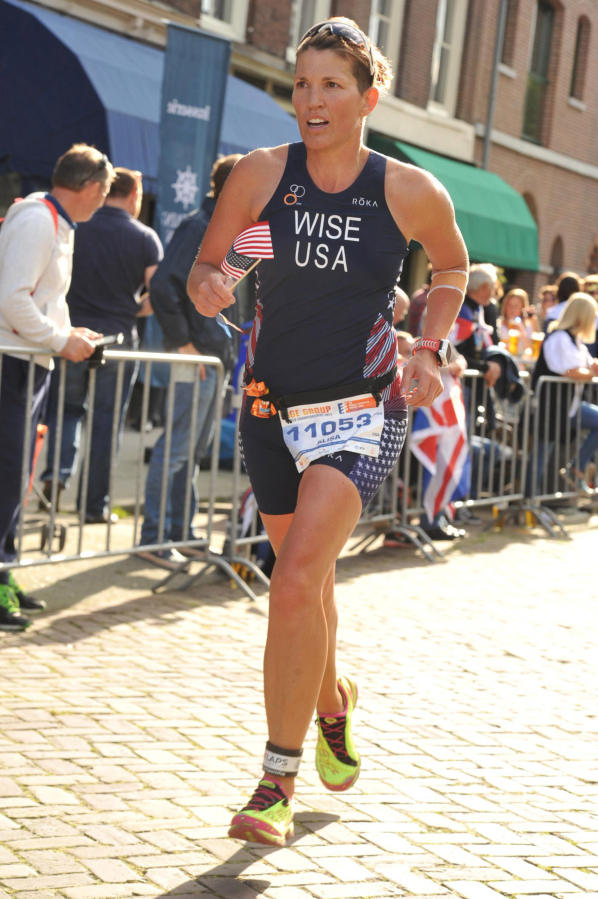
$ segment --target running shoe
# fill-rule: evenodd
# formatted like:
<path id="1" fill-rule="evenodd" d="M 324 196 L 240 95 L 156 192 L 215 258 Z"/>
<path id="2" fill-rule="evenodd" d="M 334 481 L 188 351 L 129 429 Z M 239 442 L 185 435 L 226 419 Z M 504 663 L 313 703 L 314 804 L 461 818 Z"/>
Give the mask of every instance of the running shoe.
<path id="1" fill-rule="evenodd" d="M 272 845 L 285 846 L 287 839 L 294 834 L 294 801 L 288 797 L 280 785 L 267 779 L 262 779 L 247 805 L 233 817 L 228 834 L 230 837 L 245 841 Z"/>
<path id="2" fill-rule="evenodd" d="M 349 789 L 356 781 L 360 772 L 361 758 L 354 745 L 351 729 L 352 714 L 357 703 L 358 693 L 356 684 L 347 677 L 341 677 L 338 681 L 339 690 L 345 701 L 345 710 L 336 716 L 317 716 L 318 738 L 316 750 L 316 767 L 321 780 L 327 789 L 340 792 Z"/>
<path id="3" fill-rule="evenodd" d="M 136 556 L 157 566 L 167 570 L 176 571 L 183 568 L 184 565 L 189 563 L 189 559 L 184 556 L 175 548 L 166 548 L 168 549 L 141 551 L 137 552 Z"/>
<path id="4" fill-rule="evenodd" d="M 46 604 L 44 600 L 39 600 L 34 597 L 27 594 L 17 582 L 11 570 L 8 575 L 8 585 L 13 592 L 16 599 L 21 610 L 25 610 L 32 614 L 36 614 L 46 610 Z"/>
<path id="5" fill-rule="evenodd" d="M 5 584 L 0 584 L 0 631 L 4 631 L 13 632 L 25 630 L 31 625 L 31 621 L 20 613 L 19 608 L 19 604 L 11 588 Z"/>

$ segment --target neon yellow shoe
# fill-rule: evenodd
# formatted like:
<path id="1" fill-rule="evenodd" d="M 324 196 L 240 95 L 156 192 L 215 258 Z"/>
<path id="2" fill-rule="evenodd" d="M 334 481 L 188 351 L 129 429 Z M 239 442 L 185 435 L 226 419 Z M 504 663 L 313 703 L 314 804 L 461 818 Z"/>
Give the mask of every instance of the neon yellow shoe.
<path id="1" fill-rule="evenodd" d="M 264 778 L 260 782 L 248 804 L 233 817 L 228 834 L 230 837 L 245 841 L 272 845 L 285 846 L 287 839 L 294 834 L 294 800 L 286 795 L 282 787 L 277 783 Z"/>
<path id="2" fill-rule="evenodd" d="M 345 700 L 345 709 L 342 714 L 334 716 L 317 716 L 318 738 L 316 750 L 316 767 L 321 780 L 327 789 L 340 792 L 347 790 L 355 783 L 359 776 L 361 764 L 361 758 L 354 745 L 351 730 L 351 721 L 353 712 L 357 703 L 358 693 L 356 684 L 348 678 L 342 676 L 338 681 L 339 689 Z"/>

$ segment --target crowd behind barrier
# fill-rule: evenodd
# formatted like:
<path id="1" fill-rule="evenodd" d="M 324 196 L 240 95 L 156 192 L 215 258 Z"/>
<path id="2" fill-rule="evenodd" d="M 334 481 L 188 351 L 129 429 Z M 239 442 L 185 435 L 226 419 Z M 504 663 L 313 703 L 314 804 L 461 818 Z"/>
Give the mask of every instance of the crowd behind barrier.
<path id="1" fill-rule="evenodd" d="M 122 389 L 125 365 L 133 360 L 145 368 L 140 427 L 137 442 L 132 504 L 128 479 L 129 516 L 118 529 L 109 515 L 104 525 L 85 523 L 85 496 L 94 473 L 90 466 L 90 443 L 85 440 L 77 520 L 58 511 L 56 488 L 48 498 L 48 511 L 40 515 L 33 507 L 36 488 L 35 474 L 29 475 L 32 448 L 25 441 L 21 467 L 21 507 L 16 536 L 15 559 L 0 568 L 18 568 L 101 557 L 138 554 L 148 435 L 146 428 L 152 365 L 161 362 L 169 366 L 164 433 L 164 462 L 157 542 L 148 549 L 176 547 L 190 552 L 183 565 L 168 575 L 167 582 L 176 574 L 186 575 L 185 588 L 214 566 L 236 582 L 252 598 L 254 594 L 249 583 L 254 577 L 267 585 L 268 579 L 254 557 L 257 546 L 268 541 L 261 529 L 257 509 L 245 498 L 248 488 L 236 439 L 232 470 L 219 472 L 219 442 L 224 402 L 233 408 L 237 433 L 242 397 L 238 384 L 226 389 L 224 368 L 219 358 L 204 356 L 107 350 L 104 355 L 118 366 L 110 455 L 109 500 L 111 508 L 123 501 L 116 487 L 119 393 Z M 570 379 L 543 377 L 532 394 L 529 376 L 524 373 L 525 393 L 516 404 L 500 402 L 479 371 L 465 370 L 463 385 L 468 474 L 465 491 L 454 506 L 473 510 L 488 506 L 512 513 L 529 512 L 554 535 L 560 533 L 557 519 L 543 504 L 597 494 L 597 489 L 571 482 L 566 461 L 579 456 L 582 432 L 578 415 L 571 419 L 566 412 L 577 383 Z M 193 416 L 201 389 L 200 366 L 212 367 L 218 380 L 214 435 L 209 474 L 194 523 L 194 538 L 173 543 L 164 538 L 167 496 L 166 477 L 171 444 L 174 391 L 181 372 L 195 366 Z M 359 523 L 362 548 L 389 531 L 400 534 L 432 560 L 441 555 L 420 525 L 426 514 L 428 472 L 418 449 L 412 412 L 405 450 L 391 476 L 365 511 Z M 191 436 L 184 488 L 185 528 L 192 523 L 191 484 L 194 475 L 195 461 Z M 66 360 L 59 360 L 58 414 L 53 438 L 59 446 L 64 410 Z M 93 426 L 95 367 L 90 365 L 86 431 Z M 26 349 L 29 365 L 27 409 L 31 403 L 35 357 L 42 351 Z M 68 525 L 68 539 L 60 546 L 56 530 Z M 53 485 L 57 485 L 58 452 L 54 453 Z M 35 534 L 46 533 L 45 546 L 40 550 Z M 549 417 L 537 415 L 542 403 L 553 421 L 549 431 Z M 202 563 L 198 575 L 188 571 L 192 562 Z M 598 377 L 587 386 L 598 397 Z M 0 346 L 0 384 L 4 354 L 9 348 Z M 488 414 L 492 396 L 495 404 L 492 424 Z M 565 392 L 556 399 L 552 394 L 557 388 Z"/>

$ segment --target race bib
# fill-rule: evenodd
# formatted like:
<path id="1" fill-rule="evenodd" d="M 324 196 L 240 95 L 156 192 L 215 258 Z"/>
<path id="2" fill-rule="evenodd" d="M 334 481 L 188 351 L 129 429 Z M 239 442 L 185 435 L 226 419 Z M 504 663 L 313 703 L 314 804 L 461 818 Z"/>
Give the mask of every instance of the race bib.
<path id="1" fill-rule="evenodd" d="M 289 422 L 282 421 L 283 437 L 299 472 L 306 469 L 313 460 L 333 452 L 348 451 L 377 458 L 380 450 L 380 443 L 384 422 L 384 411 L 383 404 L 376 405 L 376 399 L 370 394 L 363 394 L 345 399 L 290 407 L 288 411 Z"/>

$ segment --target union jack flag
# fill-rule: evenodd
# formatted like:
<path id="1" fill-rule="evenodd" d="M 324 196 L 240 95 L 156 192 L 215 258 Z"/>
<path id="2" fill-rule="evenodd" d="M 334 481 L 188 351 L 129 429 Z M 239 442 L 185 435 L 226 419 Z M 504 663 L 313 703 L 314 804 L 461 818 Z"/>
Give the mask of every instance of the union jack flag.
<path id="1" fill-rule="evenodd" d="M 423 487 L 424 491 L 423 502 L 428 519 L 432 522 L 439 513 L 453 502 L 466 498 L 470 491 L 471 469 L 467 438 L 465 410 L 461 386 L 457 379 L 447 372 L 442 375 L 444 390 L 431 407 L 418 408 L 414 417 L 411 439 L 411 450 L 424 467 Z"/>
<path id="2" fill-rule="evenodd" d="M 476 344 L 481 348 L 492 346 L 492 328 L 485 323 L 483 311 L 483 307 L 480 306 L 476 312 L 472 311 L 467 304 L 464 303 L 460 310 L 457 318 L 449 336 L 449 340 L 453 345 L 457 346 L 468 339 L 475 334 Z"/>
<path id="3" fill-rule="evenodd" d="M 254 264 L 258 260 L 274 258 L 271 234 L 269 223 L 266 221 L 250 227 L 241 232 L 236 238 L 221 264 L 221 270 L 235 280 L 239 280 Z"/>

